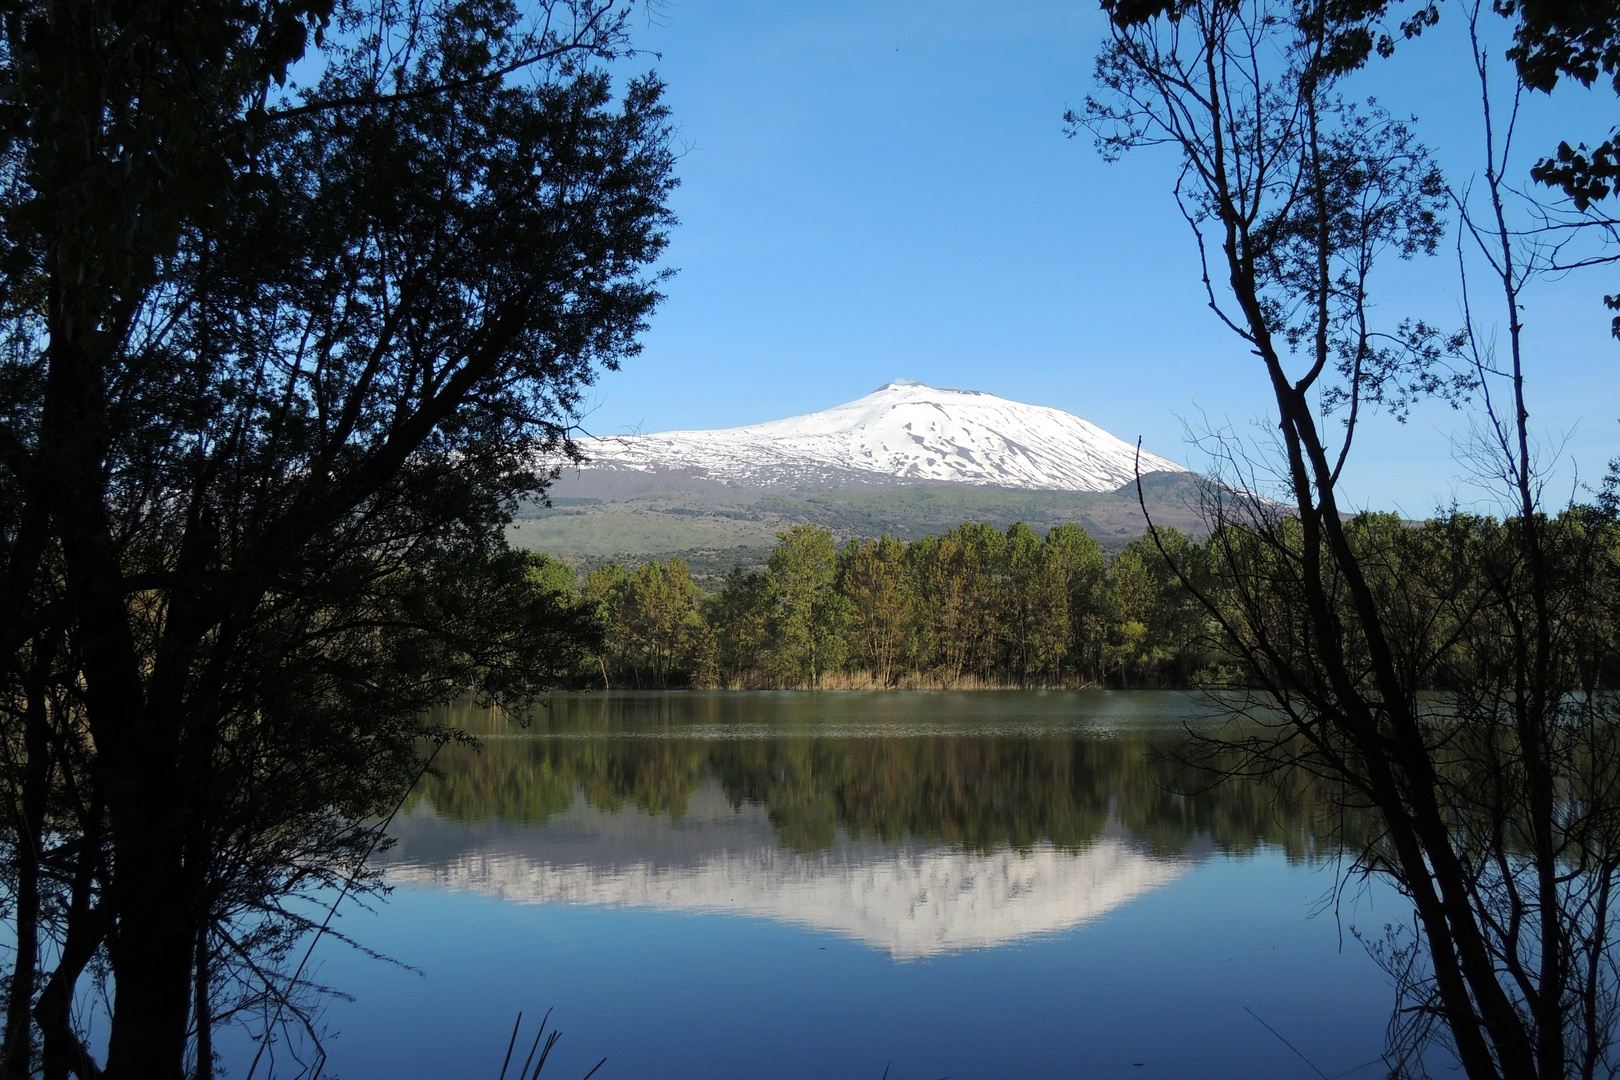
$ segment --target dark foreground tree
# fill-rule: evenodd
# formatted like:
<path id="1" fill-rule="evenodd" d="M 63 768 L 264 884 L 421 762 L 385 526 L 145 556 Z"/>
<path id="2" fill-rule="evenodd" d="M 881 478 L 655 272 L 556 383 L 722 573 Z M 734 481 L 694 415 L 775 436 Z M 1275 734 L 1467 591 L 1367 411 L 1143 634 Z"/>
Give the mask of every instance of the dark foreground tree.
<path id="1" fill-rule="evenodd" d="M 0 369 L 0 581 L 6 612 L 3 766 L 19 940 L 5 1031 L 5 1071 L 122 1078 L 211 1074 L 211 1024 L 252 1006 L 283 1022 L 298 1016 L 297 986 L 270 966 L 306 923 L 281 906 L 288 894 L 356 881 L 383 815 L 421 772 L 422 709 L 466 690 L 517 703 L 575 664 L 573 615 L 502 539 L 514 500 L 541 490 L 566 441 L 582 386 L 630 353 L 659 295 L 648 269 L 664 245 L 672 161 L 658 82 L 642 78 L 614 91 L 599 62 L 624 52 L 625 10 L 612 2 L 282 3 L 9 3 L 0 22 L 5 217 L 0 282 L 6 349 Z M 72 1026 L 74 997 L 101 960 L 111 977 L 112 1019 L 105 1065 L 98 1070 Z M 311 41 L 322 48 L 295 70 L 319 72 L 302 91 L 283 82 Z"/>
<path id="2" fill-rule="evenodd" d="M 1451 196 L 1501 291 L 1507 333 L 1498 352 L 1475 317 L 1460 335 L 1444 338 L 1418 323 L 1377 326 L 1368 294 L 1378 256 L 1433 251 L 1446 189 L 1407 127 L 1374 107 L 1351 107 L 1338 89 L 1381 40 L 1379 5 L 1192 0 L 1161 5 L 1106 4 L 1114 31 L 1097 65 L 1104 96 L 1076 117 L 1110 154 L 1148 143 L 1169 143 L 1182 157 L 1177 199 L 1198 240 L 1212 308 L 1251 349 L 1276 402 L 1278 503 L 1262 498 L 1265 476 L 1241 467 L 1210 498 L 1211 554 L 1224 594 L 1202 592 L 1247 685 L 1259 690 L 1247 714 L 1263 733 L 1221 741 L 1214 749 L 1247 754 L 1241 769 L 1276 776 L 1303 770 L 1332 784 L 1349 808 L 1380 823 L 1371 838 L 1344 838 L 1357 867 L 1389 877 L 1413 903 L 1410 932 L 1371 942 L 1402 988 L 1388 1061 L 1393 1074 L 1422 1074 L 1436 1036 L 1473 1079 L 1611 1075 L 1616 998 L 1613 896 L 1620 864 L 1620 730 L 1607 680 L 1614 673 L 1615 522 L 1593 512 L 1544 513 L 1528 418 L 1519 329 L 1525 266 L 1503 212 L 1503 144 L 1489 144 L 1483 206 Z M 1418 530 L 1391 519 L 1348 519 L 1339 481 L 1368 410 L 1401 410 L 1413 394 L 1470 390 L 1484 401 L 1474 464 L 1501 484 L 1506 521 L 1449 519 Z"/>

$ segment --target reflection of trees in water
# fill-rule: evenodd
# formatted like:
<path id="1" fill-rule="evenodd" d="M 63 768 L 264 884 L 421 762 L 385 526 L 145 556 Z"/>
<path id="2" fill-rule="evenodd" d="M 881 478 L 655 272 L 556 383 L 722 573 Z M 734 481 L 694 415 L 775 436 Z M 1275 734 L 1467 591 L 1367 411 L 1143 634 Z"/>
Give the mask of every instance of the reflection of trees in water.
<path id="1" fill-rule="evenodd" d="M 1089 845 L 1111 827 L 1168 856 L 1207 842 L 1228 853 L 1248 853 L 1263 844 L 1282 848 L 1292 860 L 1321 856 L 1338 812 L 1330 794 L 1307 782 L 1286 793 L 1257 782 L 1234 781 L 1209 789 L 1203 774 L 1176 761 L 1177 732 L 1084 734 L 843 736 L 810 731 L 717 738 L 682 737 L 681 728 L 704 721 L 711 702 L 683 701 L 678 716 L 655 701 L 640 701 L 633 713 L 604 707 L 590 714 L 558 713 L 546 726 L 557 738 L 501 737 L 518 729 L 488 715 L 457 716 L 456 721 L 489 736 L 481 749 L 447 747 L 422 795 L 436 812 L 460 821 L 498 819 L 534 826 L 574 805 L 577 792 L 594 809 L 683 817 L 692 794 L 710 783 L 718 785 L 734 806 L 762 806 L 783 845 L 802 852 L 825 849 L 838 835 L 889 842 L 920 840 L 976 851 L 1031 847 L 1043 842 L 1075 850 Z"/>

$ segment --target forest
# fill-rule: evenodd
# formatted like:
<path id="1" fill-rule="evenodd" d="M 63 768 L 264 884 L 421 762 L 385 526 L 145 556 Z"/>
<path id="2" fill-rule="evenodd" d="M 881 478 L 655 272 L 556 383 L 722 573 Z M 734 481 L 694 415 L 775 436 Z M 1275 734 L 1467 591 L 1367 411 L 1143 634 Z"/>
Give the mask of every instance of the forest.
<path id="1" fill-rule="evenodd" d="M 1275 563 L 1300 556 L 1297 529 L 1291 544 L 1232 523 L 1203 541 L 1166 528 L 1142 535 L 1110 561 L 1082 527 L 1065 523 L 1040 536 L 1021 522 L 1003 531 L 979 522 L 909 543 L 887 536 L 838 542 L 829 529 L 807 524 L 783 531 L 763 571 L 734 570 L 718 591 L 704 592 L 678 557 L 628 568 L 612 563 L 591 570 L 576 590 L 572 569 L 543 555 L 531 555 L 531 576 L 578 617 L 583 636 L 574 684 L 602 688 L 1176 688 L 1247 685 L 1242 666 L 1222 646 L 1221 622 L 1235 602 L 1234 585 L 1275 572 Z M 1380 578 L 1380 588 L 1431 620 L 1422 632 L 1442 644 L 1469 618 L 1465 588 L 1460 608 L 1457 587 L 1486 577 L 1519 536 L 1515 522 L 1459 513 L 1414 524 L 1389 514 L 1366 513 L 1349 521 L 1347 531 Z M 1555 522 L 1564 573 L 1585 575 L 1604 602 L 1583 613 L 1620 611 L 1620 538 L 1612 498 L 1567 511 Z M 1595 640 L 1613 640 L 1612 618 L 1579 630 Z M 1466 673 L 1441 664 L 1427 680 L 1435 688 Z"/>

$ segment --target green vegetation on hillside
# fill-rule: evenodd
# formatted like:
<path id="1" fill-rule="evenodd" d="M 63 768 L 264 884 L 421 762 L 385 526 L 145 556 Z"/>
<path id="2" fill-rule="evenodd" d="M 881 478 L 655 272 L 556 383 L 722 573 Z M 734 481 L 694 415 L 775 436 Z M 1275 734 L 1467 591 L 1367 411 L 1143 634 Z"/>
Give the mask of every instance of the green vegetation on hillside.
<path id="1" fill-rule="evenodd" d="M 965 521 L 985 522 L 1003 531 L 1020 521 L 1040 533 L 1069 522 L 1081 526 L 1112 557 L 1143 532 L 1144 522 L 1134 483 L 1112 492 L 1059 492 L 954 484 L 801 491 L 730 489 L 677 476 L 658 477 L 663 486 L 644 490 L 612 470 L 592 470 L 564 482 L 560 488 L 572 494 L 552 498 L 550 507 L 531 503 L 521 508 L 507 535 L 512 546 L 549 553 L 587 571 L 609 560 L 633 566 L 654 558 L 680 557 L 707 588 L 718 587 L 730 566 L 763 564 L 778 533 L 801 524 L 821 525 L 841 541 L 873 539 L 887 535 L 907 542 L 942 533 Z M 1198 479 L 1186 473 L 1158 473 L 1143 477 L 1144 494 L 1155 521 L 1195 536 L 1205 531 L 1197 515 Z M 755 553 L 716 568 L 706 554 L 753 547 Z"/>
<path id="2" fill-rule="evenodd" d="M 887 535 L 903 540 L 916 540 L 943 532 L 964 521 L 988 522 L 1004 530 L 1021 521 L 1040 532 L 1066 523 L 1077 523 L 1113 553 L 1141 533 L 1144 523 L 1134 483 L 1109 492 L 1076 492 L 1033 490 L 954 484 L 871 490 L 839 490 L 806 494 L 796 497 L 774 495 L 763 498 L 756 505 L 778 511 L 790 519 L 823 526 L 844 538 L 867 539 Z M 1155 519 L 1188 532 L 1203 530 L 1196 513 L 1198 480 L 1190 473 L 1160 473 L 1143 477 L 1144 495 L 1149 499 Z"/>

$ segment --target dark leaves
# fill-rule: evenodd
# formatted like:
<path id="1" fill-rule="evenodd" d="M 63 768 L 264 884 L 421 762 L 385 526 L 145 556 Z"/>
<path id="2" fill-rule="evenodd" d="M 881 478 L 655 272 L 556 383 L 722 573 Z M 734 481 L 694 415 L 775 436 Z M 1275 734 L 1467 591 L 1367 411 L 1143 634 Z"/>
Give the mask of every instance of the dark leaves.
<path id="1" fill-rule="evenodd" d="M 1531 170 L 1531 177 L 1541 184 L 1562 189 L 1573 201 L 1577 210 L 1584 212 L 1595 202 L 1603 200 L 1613 193 L 1620 178 L 1620 129 L 1610 138 L 1590 149 L 1584 143 L 1574 148 L 1567 142 L 1561 143 L 1553 157 L 1539 161 Z"/>
<path id="2" fill-rule="evenodd" d="M 1521 21 L 1508 55 L 1517 64 L 1521 77 L 1530 88 L 1549 91 L 1565 75 L 1588 87 L 1602 74 L 1616 79 L 1616 89 L 1620 91 L 1620 8 L 1600 0 L 1498 0 L 1496 11 L 1505 16 L 1517 15 Z"/>

